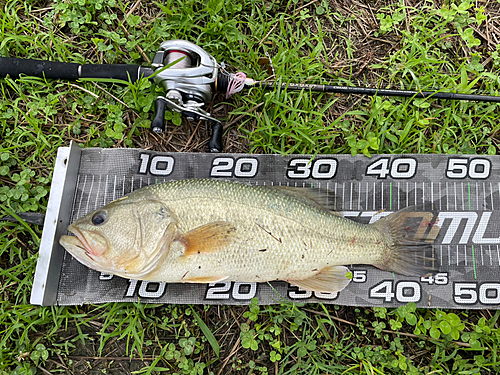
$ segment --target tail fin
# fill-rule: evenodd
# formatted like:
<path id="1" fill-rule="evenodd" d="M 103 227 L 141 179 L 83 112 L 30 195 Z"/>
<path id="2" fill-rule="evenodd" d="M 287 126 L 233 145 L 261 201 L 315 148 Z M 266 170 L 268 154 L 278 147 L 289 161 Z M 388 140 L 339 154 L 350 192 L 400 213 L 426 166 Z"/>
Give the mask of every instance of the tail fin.
<path id="1" fill-rule="evenodd" d="M 423 276 L 437 273 L 439 271 L 436 259 L 434 257 L 434 250 L 433 243 L 438 233 L 439 229 L 436 223 L 433 219 L 437 216 L 419 206 L 412 206 L 396 212 L 378 220 L 374 224 L 386 238 L 386 242 L 388 246 L 384 253 L 380 264 L 374 264 L 378 268 L 407 276 Z"/>

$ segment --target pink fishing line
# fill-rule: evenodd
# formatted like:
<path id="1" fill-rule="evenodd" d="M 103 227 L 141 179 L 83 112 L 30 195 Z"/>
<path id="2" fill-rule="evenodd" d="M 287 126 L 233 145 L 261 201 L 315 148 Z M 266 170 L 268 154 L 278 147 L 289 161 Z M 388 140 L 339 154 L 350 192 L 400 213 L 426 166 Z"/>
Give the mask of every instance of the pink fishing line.
<path id="1" fill-rule="evenodd" d="M 229 82 L 228 87 L 226 93 L 226 99 L 227 99 L 234 94 L 244 89 L 245 84 L 246 76 L 243 72 L 239 72 L 235 74 L 230 74 Z"/>

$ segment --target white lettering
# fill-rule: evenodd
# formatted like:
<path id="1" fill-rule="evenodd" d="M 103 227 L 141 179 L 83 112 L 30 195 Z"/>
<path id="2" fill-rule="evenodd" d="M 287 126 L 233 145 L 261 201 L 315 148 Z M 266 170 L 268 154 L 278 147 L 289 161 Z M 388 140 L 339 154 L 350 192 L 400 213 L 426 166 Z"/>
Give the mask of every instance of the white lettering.
<path id="1" fill-rule="evenodd" d="M 500 238 L 484 238 L 484 235 L 486 231 L 492 212 L 483 212 L 480 221 L 473 238 L 473 242 L 477 244 L 500 244 Z"/>
<path id="2" fill-rule="evenodd" d="M 392 211 L 384 211 L 380 212 L 369 211 L 361 213 L 361 216 L 371 216 L 371 218 L 369 224 L 372 224 L 378 220 L 389 215 L 393 213 Z"/>
<path id="3" fill-rule="evenodd" d="M 450 244 L 454 237 L 462 220 L 465 219 L 467 220 L 466 226 L 462 234 L 459 244 L 467 244 L 471 234 L 474 226 L 477 219 L 477 214 L 474 212 L 440 212 L 438 216 L 437 224 L 441 229 L 447 219 L 451 219 L 451 222 L 448 228 L 441 244 Z"/>

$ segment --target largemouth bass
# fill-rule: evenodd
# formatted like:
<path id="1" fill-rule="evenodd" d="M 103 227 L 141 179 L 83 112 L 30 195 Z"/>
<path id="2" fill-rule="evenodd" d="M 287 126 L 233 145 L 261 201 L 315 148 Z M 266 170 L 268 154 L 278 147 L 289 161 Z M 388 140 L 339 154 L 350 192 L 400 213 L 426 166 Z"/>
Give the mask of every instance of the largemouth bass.
<path id="1" fill-rule="evenodd" d="M 338 292 L 349 284 L 347 264 L 366 264 L 408 276 L 423 276 L 437 271 L 432 255 L 432 245 L 419 238 L 408 238 L 408 218 L 412 216 L 411 207 L 382 218 L 372 224 L 362 224 L 349 220 L 330 210 L 324 195 L 311 189 L 253 186 L 241 183 L 207 179 L 173 181 L 141 188 L 77 220 L 67 228 L 76 236 L 62 236 L 60 242 L 77 260 L 95 270 L 127 278 L 161 282 L 212 283 L 222 281 L 259 282 L 282 280 L 306 290 L 324 292 Z"/>

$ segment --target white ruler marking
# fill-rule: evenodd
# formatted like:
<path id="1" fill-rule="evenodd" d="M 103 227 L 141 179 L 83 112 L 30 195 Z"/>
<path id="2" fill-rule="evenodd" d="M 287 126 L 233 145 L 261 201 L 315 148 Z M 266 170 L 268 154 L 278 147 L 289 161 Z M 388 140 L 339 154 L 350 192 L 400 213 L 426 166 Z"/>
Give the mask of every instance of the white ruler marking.
<path id="1" fill-rule="evenodd" d="M 375 212 L 376 208 L 375 204 L 376 200 L 376 185 L 374 181 L 373 186 L 373 209 Z"/>
<path id="2" fill-rule="evenodd" d="M 441 194 L 441 182 L 439 182 L 439 208 L 441 212 L 442 208 L 442 201 L 441 197 L 442 199 Z"/>
<path id="3" fill-rule="evenodd" d="M 117 181 L 117 177 L 115 174 L 114 179 L 113 194 L 113 201 L 116 200 L 116 187 Z"/>
<path id="4" fill-rule="evenodd" d="M 397 209 L 400 210 L 400 184 L 398 180 L 397 186 L 398 192 L 398 196 Z"/>
<path id="5" fill-rule="evenodd" d="M 358 183 L 358 200 L 357 209 L 359 210 L 363 209 L 361 207 L 361 193 L 362 187 L 361 183 Z"/>
<path id="6" fill-rule="evenodd" d="M 490 181 L 490 191 L 491 203 L 491 207 L 492 211 L 494 210 L 494 206 L 493 191 L 492 184 Z"/>
<path id="7" fill-rule="evenodd" d="M 95 211 L 97 208 L 99 198 L 100 188 L 101 183 L 102 175 L 100 175 L 99 178 L 98 186 L 96 196 L 94 208 Z"/>
<path id="8" fill-rule="evenodd" d="M 479 209 L 479 195 L 478 184 L 476 181 L 476 205 L 478 211 Z"/>
<path id="9" fill-rule="evenodd" d="M 353 184 L 351 181 L 350 188 L 350 209 L 352 212 L 352 208 L 353 194 Z"/>
<path id="10" fill-rule="evenodd" d="M 384 206 L 384 197 L 383 182 L 381 184 L 381 209 L 382 209 L 386 208 Z"/>
<path id="11" fill-rule="evenodd" d="M 85 175 L 85 177 L 82 190 L 81 189 L 82 194 L 81 194 L 78 208 L 78 212 L 80 216 L 84 216 L 81 213 L 81 207 L 83 199 L 83 192 L 85 191 L 87 180 L 87 176 L 89 175 Z"/>
<path id="12" fill-rule="evenodd" d="M 409 184 L 407 181 L 406 186 L 406 205 L 408 208 L 409 204 Z"/>
<path id="13" fill-rule="evenodd" d="M 466 211 L 465 210 L 465 204 L 464 193 L 464 189 L 463 182 L 461 182 L 461 189 L 462 205 L 462 210 Z"/>
<path id="14" fill-rule="evenodd" d="M 335 201 L 335 210 L 337 210 L 337 184 L 335 181 L 335 185 L 334 192 L 336 198 Z"/>
<path id="15" fill-rule="evenodd" d="M 422 198 L 422 202 L 425 208 L 425 184 L 426 183 L 422 182 L 422 194 L 423 192 Z"/>
<path id="16" fill-rule="evenodd" d="M 370 184 L 366 183 L 366 197 L 365 206 L 365 210 L 368 210 L 368 203 L 369 205 L 368 199 L 369 185 Z"/>
<path id="17" fill-rule="evenodd" d="M 77 195 L 75 191 L 74 200 L 73 198 L 73 203 L 72 207 L 74 208 L 76 203 L 76 199 Z M 79 186 L 80 175 L 78 175 L 77 178 L 76 186 Z M 70 221 L 73 221 L 74 215 L 75 214 L 73 211 L 72 215 L 71 219 L 73 219 Z M 81 203 L 81 200 L 80 201 Z"/>
<path id="18" fill-rule="evenodd" d="M 89 211 L 89 205 L 92 192 L 93 188 L 94 181 L 95 175 L 92 175 L 92 179 L 90 188 L 88 196 L 88 198 L 86 206 L 86 213 L 90 212 Z"/>
<path id="19" fill-rule="evenodd" d="M 498 184 L 499 201 L 500 203 L 500 181 Z"/>
<path id="20" fill-rule="evenodd" d="M 456 211 L 457 209 L 457 197 L 456 182 L 454 182 L 454 199 L 455 205 L 454 203 L 455 209 Z"/>
<path id="21" fill-rule="evenodd" d="M 482 183 L 483 187 L 483 209 L 486 209 L 486 193 L 485 184 L 484 182 Z"/>
<path id="22" fill-rule="evenodd" d="M 417 182 L 415 182 L 414 190 L 415 194 L 415 202 L 414 200 L 415 203 L 413 204 L 417 205 Z"/>
<path id="23" fill-rule="evenodd" d="M 109 203 L 108 196 L 108 189 L 109 179 L 109 175 L 106 175 L 105 189 L 104 196 L 104 204 L 107 205 L 105 204 Z"/>
<path id="24" fill-rule="evenodd" d="M 342 185 L 342 210 L 346 209 L 345 208 L 345 181 Z"/>
<path id="25" fill-rule="evenodd" d="M 431 180 L 431 197 L 432 207 L 432 211 L 434 208 L 434 200 L 433 187 L 433 183 Z"/>
<path id="26" fill-rule="evenodd" d="M 449 195 L 448 182 L 446 182 L 446 209 L 448 212 L 449 208 Z"/>

